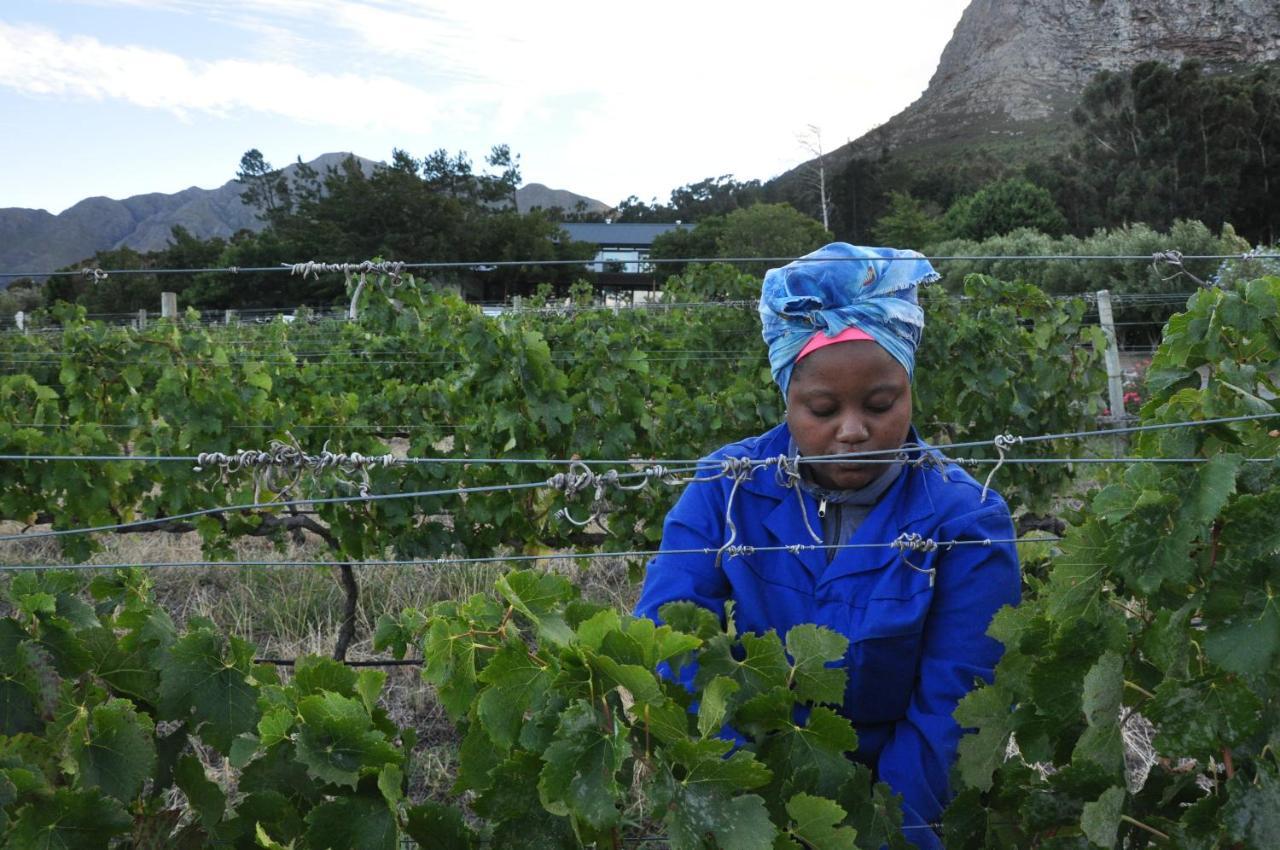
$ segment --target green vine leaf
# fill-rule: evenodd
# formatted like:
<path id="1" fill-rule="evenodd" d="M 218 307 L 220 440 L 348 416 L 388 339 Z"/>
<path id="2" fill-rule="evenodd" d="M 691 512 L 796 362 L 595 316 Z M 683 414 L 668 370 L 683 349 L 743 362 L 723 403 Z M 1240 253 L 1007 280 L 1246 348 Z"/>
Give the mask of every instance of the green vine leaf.
<path id="1" fill-rule="evenodd" d="M 728 712 L 730 699 L 740 688 L 739 683 L 729 678 L 720 676 L 713 679 L 703 690 L 697 716 L 697 725 L 700 736 L 706 738 L 719 732 L 723 725 Z"/>
<path id="2" fill-rule="evenodd" d="M 157 762 L 153 722 L 149 716 L 139 713 L 128 700 L 113 699 L 90 709 L 86 725 L 77 729 L 73 728 L 70 750 L 83 786 L 97 788 L 126 804 L 141 791 L 143 783 L 154 773 Z"/>
<path id="3" fill-rule="evenodd" d="M 573 639 L 573 631 L 563 617 L 563 605 L 578 595 L 577 588 L 562 577 L 534 571 L 517 571 L 499 578 L 496 587 L 505 599 L 518 611 L 532 621 L 540 637 L 558 645 L 566 645 Z"/>
<path id="4" fill-rule="evenodd" d="M 1268 595 L 1261 610 L 1243 611 L 1221 624 L 1211 627 L 1205 639 L 1205 652 L 1213 662 L 1226 670 L 1246 675 L 1263 675 L 1275 669 L 1277 657 L 1280 653 L 1280 604 L 1275 597 Z"/>
<path id="5" fill-rule="evenodd" d="M 258 719 L 257 694 L 248 680 L 254 647 L 233 636 L 226 642 L 210 628 L 198 628 L 178 640 L 160 662 L 160 694 L 162 715 L 167 718 L 182 719 L 191 714 L 200 726 L 201 738 L 224 754 L 229 753 L 232 742 L 239 733 L 253 731 Z"/>
<path id="6" fill-rule="evenodd" d="M 1273 844 L 1280 831 L 1280 781 L 1273 768 L 1261 767 L 1254 782 L 1250 784 L 1239 782 L 1231 791 L 1230 798 L 1222 809 L 1221 818 L 1227 833 L 1231 840 L 1244 843 L 1248 847 L 1259 850 Z"/>
<path id="7" fill-rule="evenodd" d="M 175 781 L 178 787 L 186 796 L 191 808 L 195 810 L 206 829 L 212 830 L 221 820 L 225 811 L 226 797 L 222 789 L 214 782 L 209 779 L 202 763 L 195 756 L 185 756 L 179 760 L 175 769 Z"/>
<path id="8" fill-rule="evenodd" d="M 408 808 L 406 813 L 405 834 L 416 843 L 421 850 L 471 850 L 475 845 L 475 835 L 464 821 L 458 809 L 431 801 Z"/>
<path id="9" fill-rule="evenodd" d="M 1113 787 L 1104 792 L 1096 801 L 1087 803 L 1083 807 L 1080 819 L 1081 830 L 1093 844 L 1108 848 L 1113 847 L 1116 843 L 1122 807 L 1125 799 L 1125 792 L 1123 788 Z"/>
<path id="10" fill-rule="evenodd" d="M 786 803 L 786 811 L 792 821 L 787 831 L 803 842 L 802 846 L 818 850 L 853 850 L 856 846 L 856 830 L 848 826 L 841 826 L 847 816 L 845 810 L 831 800 L 802 793 L 794 796 Z"/>
<path id="11" fill-rule="evenodd" d="M 296 743 L 298 761 L 305 764 L 311 776 L 322 781 L 355 789 L 361 776 L 378 773 L 384 765 L 401 763 L 401 756 L 398 750 L 386 740 L 382 732 L 374 728 L 370 716 L 361 701 L 334 693 L 324 693 L 303 698 L 298 704 L 298 712 L 303 722 L 299 728 Z"/>
<path id="12" fill-rule="evenodd" d="M 617 775 L 631 751 L 623 730 L 608 724 L 590 703 L 580 700 L 571 704 L 563 713 L 553 741 L 542 754 L 545 762 L 538 783 L 538 791 L 544 806 L 554 814 L 569 815 L 598 831 L 618 824 L 623 789 Z"/>
<path id="13" fill-rule="evenodd" d="M 1115 652 L 1106 652 L 1085 676 L 1083 686 L 1083 710 L 1088 726 L 1077 743 L 1072 759 L 1085 758 L 1114 773 L 1120 773 L 1124 768 L 1124 751 L 1119 722 L 1119 714 L 1124 691 L 1123 659 Z"/>
<path id="14" fill-rule="evenodd" d="M 763 799 L 753 794 L 731 797 L 712 786 L 681 786 L 665 821 L 672 850 L 703 850 L 709 838 L 721 850 L 771 850 L 777 829 L 771 821 Z"/>
<path id="15" fill-rule="evenodd" d="M 809 624 L 802 624 L 794 627 L 788 631 L 786 639 L 787 651 L 794 663 L 792 678 L 798 699 L 803 701 L 838 705 L 843 702 L 848 676 L 846 669 L 831 667 L 827 665 L 843 661 L 849 645 L 848 639 L 832 630 Z"/>
<path id="16" fill-rule="evenodd" d="M 550 683 L 550 678 L 543 664 L 536 662 L 522 642 L 511 642 L 501 646 L 478 678 L 487 686 L 480 694 L 476 706 L 476 715 L 494 742 L 504 749 L 510 748 L 515 742 L 527 707 L 536 703 Z"/>
<path id="17" fill-rule="evenodd" d="M 397 850 L 399 834 L 396 818 L 381 795 L 360 794 L 340 797 L 320 804 L 307 814 L 305 820 L 308 826 L 306 834 L 306 846 L 318 850 L 349 850 L 354 847 L 363 850 Z"/>
<path id="18" fill-rule="evenodd" d="M 104 796 L 98 790 L 78 791 L 60 788 L 54 791 L 49 799 L 27 804 L 18 810 L 11 829 L 6 836 L 7 845 L 17 848 L 34 848 L 38 850 L 97 850 L 108 845 L 113 838 L 125 834 L 133 822 L 117 800 Z"/>
<path id="19" fill-rule="evenodd" d="M 1235 747 L 1254 733 L 1262 721 L 1262 701 L 1239 679 L 1216 678 L 1183 683 L 1167 679 L 1156 691 L 1147 711 L 1149 717 L 1157 724 L 1159 732 L 1154 743 L 1158 751 L 1173 757 L 1219 758 L 1223 747 Z"/>

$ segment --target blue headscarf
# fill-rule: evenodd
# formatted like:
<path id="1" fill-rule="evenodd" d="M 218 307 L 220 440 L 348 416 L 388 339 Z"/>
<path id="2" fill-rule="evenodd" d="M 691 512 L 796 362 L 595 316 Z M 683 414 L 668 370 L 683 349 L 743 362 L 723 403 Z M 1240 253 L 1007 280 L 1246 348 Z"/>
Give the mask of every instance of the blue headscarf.
<path id="1" fill-rule="evenodd" d="M 937 280 L 940 276 L 923 256 L 915 251 L 878 247 L 861 247 L 839 242 L 827 245 L 780 268 L 771 269 L 765 275 L 759 307 L 772 373 L 785 398 L 796 359 L 810 338 L 819 332 L 831 337 L 854 325 L 869 335 L 904 367 L 910 379 L 914 372 L 915 356 L 924 323 L 924 314 L 917 301 L 917 285 Z"/>

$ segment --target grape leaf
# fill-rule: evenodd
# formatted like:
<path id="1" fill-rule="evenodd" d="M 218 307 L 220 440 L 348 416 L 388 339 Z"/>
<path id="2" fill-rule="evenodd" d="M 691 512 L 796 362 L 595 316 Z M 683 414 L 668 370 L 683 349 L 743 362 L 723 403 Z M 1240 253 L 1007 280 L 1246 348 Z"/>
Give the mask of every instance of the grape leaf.
<path id="1" fill-rule="evenodd" d="M 10 678 L 0 678 L 0 735 L 10 736 L 26 732 L 39 732 L 43 727 L 43 723 L 38 712 L 34 696 L 26 687 Z"/>
<path id="2" fill-rule="evenodd" d="M 377 786 L 389 806 L 394 810 L 404 798 L 404 777 L 403 772 L 397 764 L 389 763 L 382 766 L 377 778 Z"/>
<path id="3" fill-rule="evenodd" d="M 424 645 L 424 678 L 435 686 L 438 697 L 448 713 L 455 720 L 465 716 L 473 703 L 476 693 L 476 642 L 467 623 L 442 617 L 432 618 Z"/>
<path id="4" fill-rule="evenodd" d="M 792 821 L 788 828 L 789 832 L 813 850 L 855 850 L 856 831 L 850 826 L 841 826 L 846 816 L 845 810 L 832 800 L 801 793 L 792 797 L 786 804 L 786 810 Z"/>
<path id="5" fill-rule="evenodd" d="M 727 635 L 720 635 L 707 641 L 699 657 L 699 670 L 694 683 L 700 688 L 717 676 L 728 676 L 740 684 L 739 699 L 748 699 L 771 688 L 788 686 L 791 668 L 777 633 L 769 632 L 763 635 L 744 633 L 741 637 L 742 661 L 734 656 L 734 640 Z"/>
<path id="6" fill-rule="evenodd" d="M 1261 611 L 1243 611 L 1224 623 L 1211 627 L 1205 639 L 1205 652 L 1214 663 L 1229 671 L 1249 675 L 1261 675 L 1274 670 L 1277 655 L 1280 651 L 1280 604 L 1272 597 L 1267 597 Z"/>
<path id="7" fill-rule="evenodd" d="M 1190 658 L 1186 629 L 1194 610 L 1193 605 L 1185 605 L 1176 611 L 1164 610 L 1159 611 L 1141 639 L 1142 654 L 1160 670 L 1174 678 L 1187 678 Z"/>
<path id="8" fill-rule="evenodd" d="M 355 847 L 364 850 L 398 850 L 398 829 L 395 814 L 390 810 L 382 797 L 360 794 L 339 797 L 316 806 L 304 817 L 308 827 L 306 834 L 306 846 L 318 850 L 350 850 Z"/>
<path id="9" fill-rule="evenodd" d="M 511 642 L 500 647 L 478 678 L 488 686 L 480 693 L 476 708 L 478 718 L 494 742 L 504 749 L 511 747 L 515 741 L 527 707 L 535 704 L 549 683 L 550 678 L 544 667 L 532 658 L 523 643 Z"/>
<path id="10" fill-rule="evenodd" d="M 162 715 L 169 719 L 182 719 L 191 713 L 200 725 L 200 737 L 223 754 L 228 754 L 233 739 L 240 733 L 253 731 L 258 719 L 257 693 L 248 682 L 254 647 L 232 636 L 227 645 L 212 629 L 200 628 L 180 638 L 160 661 L 160 694 Z"/>
<path id="11" fill-rule="evenodd" d="M 127 803 L 139 793 L 145 780 L 151 776 L 158 762 L 154 738 L 154 723 L 148 715 L 138 713 L 128 700 L 113 699 L 92 708 L 87 719 L 87 726 L 80 734 L 71 736 L 70 750 L 84 786 L 99 788 L 108 795 Z"/>
<path id="12" fill-rule="evenodd" d="M 184 756 L 179 760 L 175 769 L 175 782 L 182 791 L 206 828 L 212 829 L 220 822 L 225 811 L 226 797 L 221 788 L 207 777 L 203 764 L 195 756 Z"/>
<path id="13" fill-rule="evenodd" d="M 493 848 L 558 847 L 576 847 L 580 844 L 572 829 L 569 819 L 553 815 L 542 805 L 537 788 L 539 774 L 543 765 L 537 755 L 519 750 L 512 750 L 510 756 L 494 768 L 494 773 L 502 778 L 477 797 L 474 807 L 476 813 L 495 822 L 490 844 Z"/>
<path id="14" fill-rule="evenodd" d="M 753 794 L 732 797 L 713 787 L 698 785 L 692 787 L 685 785 L 677 793 L 676 798 L 664 821 L 668 828 L 668 837 L 672 850 L 701 850 L 707 846 L 710 838 L 720 850 L 771 850 L 777 830 L 770 819 L 763 798 Z"/>
<path id="15" fill-rule="evenodd" d="M 577 588 L 564 577 L 533 571 L 515 571 L 499 578 L 496 583 L 497 589 L 512 606 L 534 623 L 540 637 L 558 645 L 566 645 L 573 639 L 573 631 L 564 619 L 563 606 L 578 595 Z"/>
<path id="16" fill-rule="evenodd" d="M 737 681 L 721 676 L 712 680 L 701 693 L 701 700 L 698 711 L 697 724 L 699 734 L 704 738 L 719 732 L 723 725 L 728 709 L 728 704 L 731 697 L 740 687 Z"/>
<path id="17" fill-rule="evenodd" d="M 377 773 L 385 764 L 397 764 L 402 760 L 399 751 L 386 740 L 382 732 L 373 728 L 371 720 L 361 701 L 334 693 L 325 693 L 305 698 L 298 703 L 298 711 L 304 722 L 299 729 L 296 742 L 297 759 L 306 765 L 310 775 L 322 781 L 355 789 L 360 776 L 367 773 Z"/>
<path id="18" fill-rule="evenodd" d="M 1125 798 L 1125 790 L 1119 787 L 1112 787 L 1103 793 L 1096 801 L 1085 803 L 1080 818 L 1081 829 L 1086 837 L 1094 844 L 1103 847 L 1113 847 L 1116 843 L 1121 811 Z"/>
<path id="19" fill-rule="evenodd" d="M 261 744 L 263 748 L 269 748 L 287 738 L 295 720 L 293 712 L 286 709 L 278 709 L 265 714 L 260 719 L 257 726 Z"/>
<path id="20" fill-rule="evenodd" d="M 615 727 L 614 734 L 605 734 L 595 709 L 585 700 L 577 700 L 563 712 L 554 740 L 541 756 L 545 762 L 538 783 L 539 794 L 544 806 L 553 814 L 571 815 L 597 830 L 615 825 L 619 820 L 622 788 L 617 775 L 630 751 L 623 728 Z"/>
<path id="21" fill-rule="evenodd" d="M 432 801 L 425 802 L 409 808 L 406 813 L 405 834 L 423 850 L 471 850 L 475 845 L 475 835 L 464 821 L 460 811 L 456 808 Z"/>
<path id="22" fill-rule="evenodd" d="M 54 791 L 50 799 L 28 804 L 19 809 L 6 838 L 9 847 L 39 850 L 97 850 L 107 846 L 113 837 L 126 833 L 132 824 L 132 818 L 125 812 L 120 803 L 96 790 L 78 791 L 60 788 Z"/>
<path id="23" fill-rule="evenodd" d="M 761 751 L 761 758 L 774 775 L 772 787 L 785 799 L 797 790 L 828 797 L 835 797 L 843 786 L 854 777 L 857 767 L 848 755 L 857 749 L 857 736 L 850 722 L 827 707 L 815 707 L 802 727 L 792 723 L 780 733 L 768 737 Z"/>
<path id="24" fill-rule="evenodd" d="M 1175 757 L 1209 758 L 1219 756 L 1223 747 L 1234 748 L 1255 732 L 1261 720 L 1262 703 L 1246 684 L 1234 678 L 1200 680 L 1186 684 L 1167 679 L 1156 690 L 1156 698 L 1147 705 L 1146 714 L 1159 727 L 1155 745 L 1158 752 Z"/>
<path id="25" fill-rule="evenodd" d="M 1271 770 L 1264 766 L 1260 766 L 1254 784 L 1239 783 L 1230 788 L 1230 796 L 1221 813 L 1221 821 L 1231 839 L 1235 841 L 1247 842 L 1248 846 L 1259 849 L 1274 845 L 1276 836 L 1280 834 L 1280 781 Z"/>
<path id="26" fill-rule="evenodd" d="M 387 677 L 386 671 L 380 670 L 366 669 L 359 672 L 355 687 L 355 693 L 360 697 L 371 717 L 375 713 L 378 698 L 382 691 Z"/>
<path id="27" fill-rule="evenodd" d="M 620 664 L 612 658 L 605 656 L 590 655 L 590 662 L 601 674 L 607 686 L 625 688 L 636 704 L 653 705 L 663 702 L 664 698 L 652 667 L 646 667 L 634 664 Z"/>
<path id="28" fill-rule="evenodd" d="M 749 752 L 742 750 L 731 752 L 733 746 L 731 742 L 715 738 L 701 740 L 678 740 L 667 748 L 666 752 L 672 760 L 684 766 L 687 773 L 683 781 L 684 786 L 707 785 L 727 793 L 753 789 L 765 785 L 771 777 L 771 772 Z"/>
<path id="29" fill-rule="evenodd" d="M 352 668 L 333 658 L 321 656 L 304 656 L 297 659 L 291 683 L 299 698 L 328 691 L 349 697 L 354 696 L 357 674 Z"/>
<path id="30" fill-rule="evenodd" d="M 793 659 L 792 679 L 798 699 L 804 701 L 835 704 L 842 704 L 848 677 L 847 671 L 842 667 L 830 667 L 826 665 L 843 661 L 849 643 L 848 639 L 831 630 L 810 624 L 801 624 L 789 630 L 786 637 L 787 652 Z"/>
<path id="31" fill-rule="evenodd" d="M 1116 653 L 1107 651 L 1084 677 L 1082 703 L 1088 727 L 1079 739 L 1073 754 L 1073 760 L 1080 757 L 1088 759 L 1107 769 L 1118 773 L 1124 769 L 1123 743 L 1119 723 L 1119 714 L 1123 693 L 1123 659 Z"/>
<path id="32" fill-rule="evenodd" d="M 95 673 L 119 693 L 140 701 L 155 702 L 159 676 L 150 660 L 150 653 L 146 648 L 127 652 L 109 629 L 99 628 L 80 633 L 91 658 Z"/>
<path id="33" fill-rule="evenodd" d="M 1002 685 L 996 684 L 977 688 L 961 699 L 954 714 L 956 720 L 964 727 L 977 727 L 976 733 L 966 734 L 958 744 L 958 763 L 961 775 L 966 785 L 985 791 L 991 790 L 994 770 L 1003 762 L 1009 737 L 1013 729 L 1012 696 Z"/>
<path id="34" fill-rule="evenodd" d="M 598 612 L 580 624 L 576 630 L 579 642 L 587 648 L 597 652 L 601 650 L 605 636 L 610 633 L 621 629 L 621 616 L 615 609 L 606 609 Z"/>
<path id="35" fill-rule="evenodd" d="M 261 742 L 258 736 L 248 733 L 244 733 L 236 737 L 232 744 L 228 759 L 229 764 L 236 770 L 241 770 L 256 756 L 261 748 Z"/>
<path id="36" fill-rule="evenodd" d="M 668 602 L 659 608 L 659 616 L 662 621 L 677 631 L 691 635 L 705 641 L 723 633 L 724 630 L 717 615 L 706 608 L 687 601 Z"/>

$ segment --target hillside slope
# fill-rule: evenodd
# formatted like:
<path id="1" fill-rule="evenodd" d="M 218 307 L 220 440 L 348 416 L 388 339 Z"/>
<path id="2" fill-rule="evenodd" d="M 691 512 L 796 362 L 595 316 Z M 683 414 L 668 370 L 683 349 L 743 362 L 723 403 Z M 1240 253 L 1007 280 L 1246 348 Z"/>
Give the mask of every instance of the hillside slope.
<path id="1" fill-rule="evenodd" d="M 1280 4 L 1274 0 L 973 0 L 964 12 L 922 97 L 884 124 L 826 156 L 827 169 L 837 169 L 854 157 L 870 157 L 888 149 L 900 158 L 941 155 L 983 147 L 1016 153 L 1059 140 L 1068 124 L 1070 111 L 1090 78 L 1101 70 L 1120 71 L 1148 59 L 1177 64 L 1189 58 L 1201 59 L 1210 69 L 1227 70 L 1238 64 L 1280 61 Z M 786 187 L 813 164 L 811 160 L 775 179 L 775 186 Z"/>
<path id="2" fill-rule="evenodd" d="M 233 179 L 215 189 L 190 188 L 174 194 L 150 193 L 118 200 L 102 197 L 86 198 L 56 216 L 40 209 L 0 208 L 0 272 L 46 272 L 86 259 L 99 251 L 128 247 L 143 252 L 159 250 L 168 244 L 173 226 L 181 226 L 199 239 L 226 238 L 243 229 L 257 230 L 264 227 L 255 210 L 242 202 L 243 187 Z M 523 213 L 534 207 L 559 206 L 569 211 L 580 200 L 593 212 L 608 209 L 601 201 L 533 182 L 516 190 L 517 208 Z M 306 164 L 323 174 L 331 166 L 338 166 L 350 153 L 327 153 Z M 357 156 L 368 173 L 376 162 Z M 283 169 L 288 176 L 293 174 L 296 164 Z M 8 282 L 0 279 L 0 289 Z"/>

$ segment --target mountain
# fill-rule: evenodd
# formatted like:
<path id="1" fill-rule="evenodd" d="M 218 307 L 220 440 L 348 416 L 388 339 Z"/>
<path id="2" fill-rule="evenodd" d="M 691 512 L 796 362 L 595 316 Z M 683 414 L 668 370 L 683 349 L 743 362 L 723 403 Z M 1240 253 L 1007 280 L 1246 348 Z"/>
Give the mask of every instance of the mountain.
<path id="1" fill-rule="evenodd" d="M 834 170 L 855 157 L 872 157 L 887 149 L 900 156 L 936 157 L 949 151 L 972 152 L 975 145 L 1021 150 L 1063 136 L 1072 108 L 1092 75 L 1104 70 L 1119 71 L 1151 59 L 1174 64 L 1198 58 L 1211 70 L 1225 71 L 1239 65 L 1280 60 L 1280 4 L 1274 0 L 973 0 L 964 12 L 923 95 L 880 127 L 826 155 L 826 167 Z M 775 180 L 785 186 L 814 164 L 810 161 Z"/>
<path id="2" fill-rule="evenodd" d="M 168 244 L 173 226 L 182 226 L 198 238 L 229 237 L 242 229 L 258 230 L 264 227 L 253 208 L 241 202 L 242 186 L 232 179 L 215 190 L 192 187 L 173 194 L 151 193 L 118 200 L 102 197 L 86 198 L 56 216 L 43 210 L 0 208 L 0 272 L 46 272 L 84 260 L 101 250 L 129 247 L 142 252 L 159 250 Z M 536 206 L 560 206 L 569 211 L 581 200 L 591 212 L 608 209 L 602 202 L 564 190 L 555 190 L 534 182 L 516 190 L 517 208 L 523 213 Z M 350 153 L 327 153 L 306 164 L 323 174 L 331 166 L 338 166 Z M 367 174 L 377 164 L 373 160 L 357 157 Z M 298 166 L 292 165 L 283 170 L 290 176 Z M 8 282 L 0 279 L 0 290 Z"/>
<path id="3" fill-rule="evenodd" d="M 518 212 L 525 213 L 535 208 L 549 209 L 556 206 L 568 212 L 573 212 L 576 204 L 584 203 L 586 212 L 597 213 L 605 213 L 611 209 L 606 203 L 565 190 L 553 189 L 539 183 L 531 183 L 520 187 L 516 193 L 516 201 Z"/>

